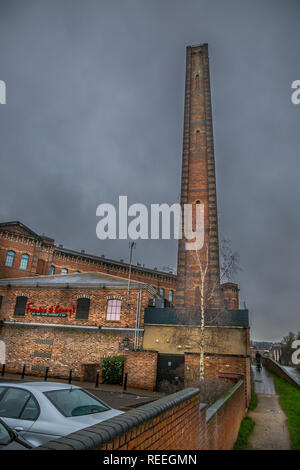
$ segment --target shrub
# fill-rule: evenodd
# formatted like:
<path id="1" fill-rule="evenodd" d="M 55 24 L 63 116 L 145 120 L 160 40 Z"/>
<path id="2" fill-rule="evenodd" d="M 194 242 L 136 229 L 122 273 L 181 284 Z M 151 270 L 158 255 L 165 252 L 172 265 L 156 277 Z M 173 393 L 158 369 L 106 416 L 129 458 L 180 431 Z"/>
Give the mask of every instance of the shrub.
<path id="1" fill-rule="evenodd" d="M 102 364 L 103 369 L 102 372 L 102 378 L 104 383 L 113 384 L 117 384 L 122 385 L 123 380 L 124 360 L 124 355 L 117 356 L 110 356 L 103 359 Z"/>
<path id="2" fill-rule="evenodd" d="M 201 402 L 208 404 L 210 406 L 217 400 L 227 393 L 234 385 L 233 381 L 227 379 L 211 377 L 206 377 L 202 380 L 198 380 L 190 383 L 189 386 L 198 388 L 200 391 L 200 396 Z"/>

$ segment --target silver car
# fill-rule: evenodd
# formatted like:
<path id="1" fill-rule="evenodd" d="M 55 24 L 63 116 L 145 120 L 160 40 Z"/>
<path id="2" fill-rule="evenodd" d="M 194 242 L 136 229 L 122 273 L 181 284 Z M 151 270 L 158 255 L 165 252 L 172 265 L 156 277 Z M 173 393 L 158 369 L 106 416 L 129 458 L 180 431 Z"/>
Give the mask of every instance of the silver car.
<path id="1" fill-rule="evenodd" d="M 22 384 L 10 383 L 0 383 L 0 418 L 11 428 L 34 447 L 41 445 L 49 441 L 101 422 L 123 413 L 110 407 L 96 397 L 77 386 L 53 382 L 31 382 Z"/>

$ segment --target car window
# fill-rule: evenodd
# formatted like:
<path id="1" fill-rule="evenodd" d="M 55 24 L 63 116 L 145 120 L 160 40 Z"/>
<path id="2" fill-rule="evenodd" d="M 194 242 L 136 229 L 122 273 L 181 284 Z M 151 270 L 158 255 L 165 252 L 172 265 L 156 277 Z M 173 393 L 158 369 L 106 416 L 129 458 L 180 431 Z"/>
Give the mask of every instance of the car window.
<path id="1" fill-rule="evenodd" d="M 31 394 L 28 391 L 16 388 L 7 388 L 5 393 L 0 396 L 0 417 L 4 417 L 9 418 L 18 419 L 25 408 L 29 404 L 28 410 L 30 410 L 30 398 L 33 401 Z M 36 404 L 36 410 L 35 415 L 37 418 L 38 410 Z M 35 418 L 22 418 L 25 419 L 37 419 Z"/>
<path id="2" fill-rule="evenodd" d="M 69 417 L 87 415 L 95 413 L 103 412 L 109 410 L 110 408 L 95 397 L 92 396 L 83 390 L 79 389 L 66 389 L 64 390 L 60 390 L 45 392 L 45 394 L 47 397 L 56 407 L 64 416 Z"/>
<path id="3" fill-rule="evenodd" d="M 12 440 L 12 437 L 4 425 L 0 422 L 0 445 L 5 445 L 9 444 Z"/>
<path id="4" fill-rule="evenodd" d="M 36 420 L 39 414 L 39 410 L 37 405 L 33 397 L 30 397 L 25 406 L 20 416 L 20 419 L 29 420 Z"/>

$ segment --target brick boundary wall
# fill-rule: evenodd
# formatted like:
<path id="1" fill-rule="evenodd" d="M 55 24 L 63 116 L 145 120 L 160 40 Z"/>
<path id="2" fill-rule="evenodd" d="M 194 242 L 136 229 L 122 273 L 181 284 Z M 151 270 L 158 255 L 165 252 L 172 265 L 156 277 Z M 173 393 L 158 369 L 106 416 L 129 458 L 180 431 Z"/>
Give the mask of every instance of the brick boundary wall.
<path id="1" fill-rule="evenodd" d="M 265 367 L 271 372 L 282 378 L 297 388 L 300 389 L 300 383 L 299 383 L 289 374 L 287 370 L 285 370 L 283 366 L 282 366 L 271 358 L 263 357 L 262 358 L 262 362 Z"/>
<path id="2" fill-rule="evenodd" d="M 227 394 L 210 407 L 200 402 L 200 394 L 198 388 L 189 388 L 142 406 L 118 416 L 45 444 L 33 450 L 171 450 L 196 450 L 231 449 L 236 439 L 240 423 L 245 413 L 244 398 L 244 381 L 239 381 Z"/>
<path id="3" fill-rule="evenodd" d="M 251 395 L 251 370 L 250 357 L 246 356 L 214 354 L 205 353 L 205 377 L 232 378 L 236 381 L 241 378 L 245 381 L 244 385 L 245 407 L 247 408 L 249 404 Z M 198 379 L 195 375 L 195 370 L 199 375 L 199 369 L 200 355 L 197 353 L 189 352 L 185 352 L 184 358 L 185 370 L 185 387 L 193 386 L 193 382 Z"/>
<path id="4" fill-rule="evenodd" d="M 206 436 L 207 448 L 211 450 L 225 450 L 232 449 L 237 438 L 241 422 L 244 416 L 245 412 L 244 385 L 242 386 L 243 382 L 239 381 L 226 395 L 215 402 L 211 407 L 207 409 L 206 416 Z"/>
<path id="5" fill-rule="evenodd" d="M 124 370 L 124 376 L 126 372 L 128 374 L 127 383 L 127 387 L 146 389 L 154 391 L 156 387 L 157 369 L 158 351 L 151 351 L 144 350 L 140 351 L 125 351 Z"/>

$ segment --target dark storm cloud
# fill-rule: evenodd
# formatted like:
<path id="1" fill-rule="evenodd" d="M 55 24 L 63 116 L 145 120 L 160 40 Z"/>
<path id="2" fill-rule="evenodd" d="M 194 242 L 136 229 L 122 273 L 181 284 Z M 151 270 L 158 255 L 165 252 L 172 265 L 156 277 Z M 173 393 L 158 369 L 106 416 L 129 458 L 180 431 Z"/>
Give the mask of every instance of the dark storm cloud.
<path id="1" fill-rule="evenodd" d="M 299 61 L 300 37 L 298 22 L 300 7 L 298 1 L 179 1 L 175 0 L 77 1 L 11 1 L 0 0 L 0 39 L 1 49 L 0 78 L 7 83 L 7 105 L 0 107 L 1 163 L 0 182 L 2 220 L 19 219 L 34 230 L 54 237 L 57 243 L 118 259 L 128 257 L 128 242 L 100 242 L 95 235 L 97 205 L 103 202 L 116 202 L 120 194 L 128 195 L 129 203 L 175 202 L 179 199 L 183 116 L 185 45 L 208 42 L 210 55 L 220 231 L 232 239 L 234 249 L 240 252 L 243 270 L 240 274 L 241 300 L 245 300 L 252 314 L 253 336 L 257 339 L 278 339 L 289 330 L 299 329 L 298 299 L 300 268 L 298 204 L 300 195 L 299 174 L 299 128 L 300 108 L 290 103 L 290 87 L 293 80 L 300 79 Z M 145 241 L 138 243 L 133 259 L 149 266 L 176 266 L 177 242 Z"/>

